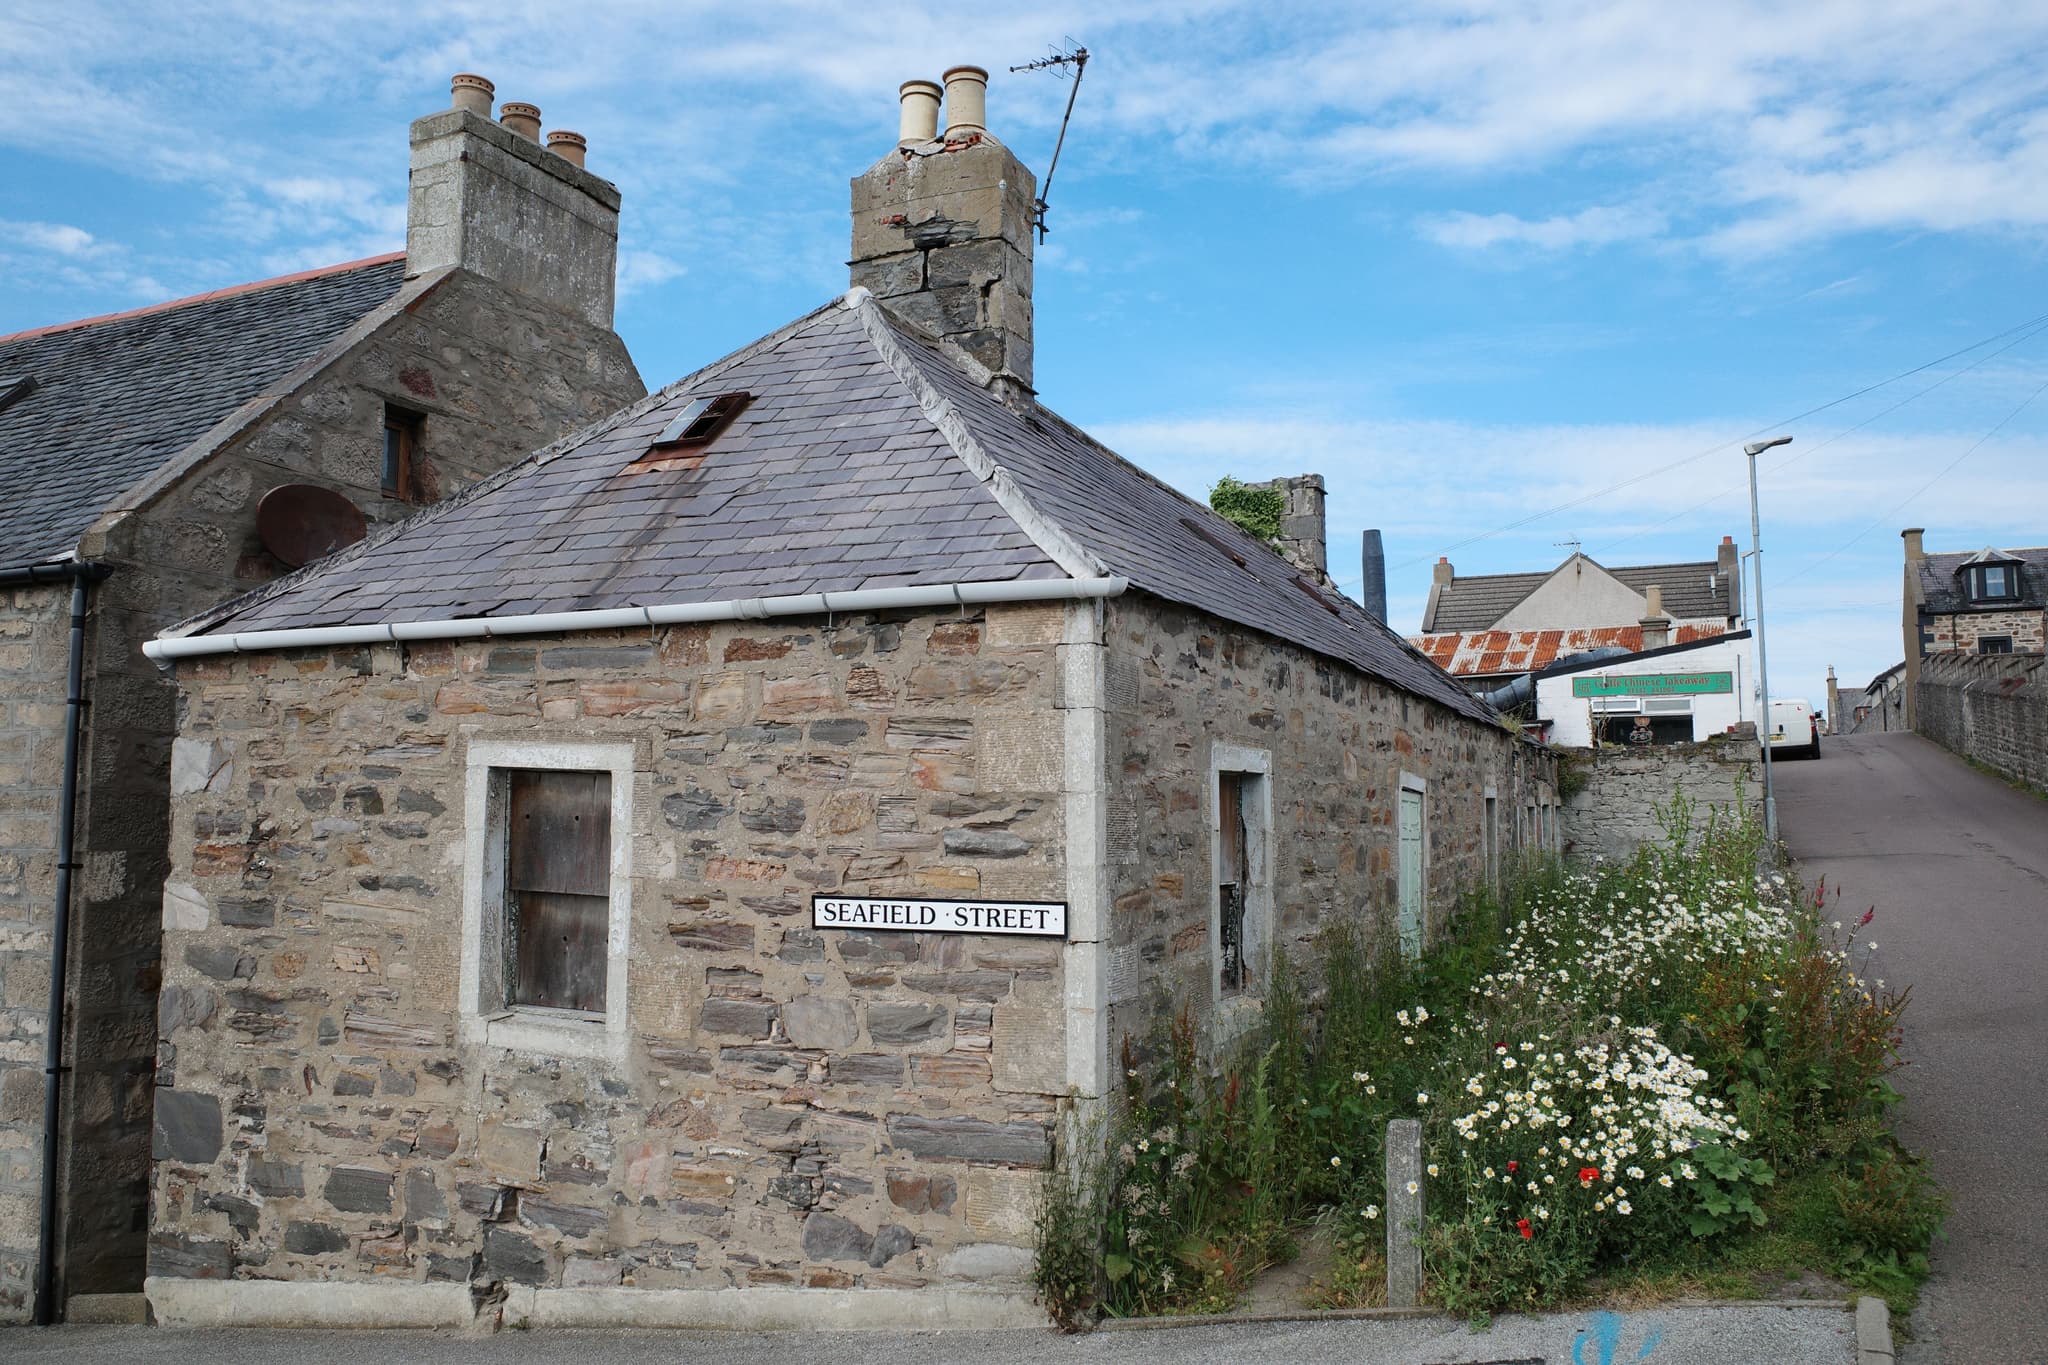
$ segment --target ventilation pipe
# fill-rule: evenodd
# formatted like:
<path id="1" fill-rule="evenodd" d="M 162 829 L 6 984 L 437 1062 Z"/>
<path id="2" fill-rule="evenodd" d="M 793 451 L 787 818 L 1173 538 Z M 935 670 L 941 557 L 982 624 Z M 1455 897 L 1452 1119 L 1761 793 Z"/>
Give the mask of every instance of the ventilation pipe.
<path id="1" fill-rule="evenodd" d="M 1384 552 L 1381 531 L 1376 528 L 1363 531 L 1362 544 L 1362 559 L 1363 579 L 1360 592 L 1360 603 L 1374 619 L 1385 622 L 1387 609 Z"/>
<path id="2" fill-rule="evenodd" d="M 900 113 L 899 149 L 905 149 L 930 143 L 938 138 L 938 118 L 943 90 L 939 84 L 928 80 L 909 80 L 899 87 Z"/>
<path id="3" fill-rule="evenodd" d="M 1507 712 L 1534 700 L 1537 674 L 1532 672 L 1515 678 L 1488 691 L 1477 694 L 1480 700 L 1498 711 Z M 1545 672 L 1567 664 L 1588 662 L 1609 658 L 1629 655 L 1636 652 L 1620 646 L 1604 646 L 1576 653 L 1554 661 Z"/>
<path id="4" fill-rule="evenodd" d="M 952 67 L 943 74 L 947 141 L 955 143 L 986 135 L 986 97 L 988 73 L 985 69 L 970 65 Z"/>

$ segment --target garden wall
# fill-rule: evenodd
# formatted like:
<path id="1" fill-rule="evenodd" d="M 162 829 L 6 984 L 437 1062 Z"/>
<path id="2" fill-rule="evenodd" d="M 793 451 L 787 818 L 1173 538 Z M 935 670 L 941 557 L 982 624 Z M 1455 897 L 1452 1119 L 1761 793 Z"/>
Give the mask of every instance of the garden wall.
<path id="1" fill-rule="evenodd" d="M 1565 751 L 1572 775 L 1563 809 L 1563 845 L 1566 856 L 1583 862 L 1599 857 L 1614 861 L 1629 859 L 1644 844 L 1660 842 L 1665 838 L 1659 812 L 1679 794 L 1695 803 L 1694 827 L 1703 823 L 1710 809 L 1734 815 L 1756 813 L 1761 794 L 1760 749 L 1753 735 L 1730 735 L 1690 744 L 1637 747 L 1611 746 Z"/>
<path id="2" fill-rule="evenodd" d="M 2048 658 L 2040 654 L 1983 655 L 1935 653 L 1923 661 L 1916 697 L 1918 731 L 1954 752 L 2038 787 L 2048 787 Z"/>

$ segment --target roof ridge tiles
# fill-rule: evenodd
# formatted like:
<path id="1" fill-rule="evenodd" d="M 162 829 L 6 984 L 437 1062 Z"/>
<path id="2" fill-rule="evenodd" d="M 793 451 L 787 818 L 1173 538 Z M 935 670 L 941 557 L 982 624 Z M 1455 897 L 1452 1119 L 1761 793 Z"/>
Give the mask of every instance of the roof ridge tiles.
<path id="1" fill-rule="evenodd" d="M 239 284 L 130 309 L 46 325 L 0 336 L 0 344 L 18 342 L 103 324 L 158 314 L 278 287 L 380 266 L 404 258 L 405 252 L 397 251 L 347 262 Z"/>

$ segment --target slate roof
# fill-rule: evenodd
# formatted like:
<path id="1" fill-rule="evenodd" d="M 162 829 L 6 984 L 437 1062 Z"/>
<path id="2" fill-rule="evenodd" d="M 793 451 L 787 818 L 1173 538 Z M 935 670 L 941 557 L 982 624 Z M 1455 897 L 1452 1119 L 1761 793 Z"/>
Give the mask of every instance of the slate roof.
<path id="1" fill-rule="evenodd" d="M 1614 627 L 1509 631 L 1478 631 L 1424 635 L 1409 640 L 1428 658 L 1453 676 L 1472 679 L 1521 674 L 1547 668 L 1559 658 L 1599 647 L 1621 647 L 1633 653 L 1643 650 L 1640 624 Z M 1677 623 L 1673 633 L 1673 646 L 1685 646 L 1715 638 L 1727 633 L 1721 623 Z"/>
<path id="2" fill-rule="evenodd" d="M 171 634 L 233 632 L 689 603 L 870 588 L 1038 578 L 1122 576 L 1146 592 L 1294 642 L 1485 722 L 1495 715 L 1354 602 L 1310 585 L 1285 560 L 1223 519 L 1131 465 L 1041 405 L 1012 409 L 959 367 L 959 360 L 857 291 L 367 541 L 209 612 Z M 629 470 L 671 417 L 693 399 L 739 390 L 754 398 L 693 470 Z"/>
<path id="3" fill-rule="evenodd" d="M 1961 570 L 1972 562 L 1992 562 L 1983 552 L 1928 554 L 1920 561 L 1920 584 L 1923 597 L 1922 613 L 1946 614 L 1979 610 L 2038 610 L 2048 606 L 2048 547 L 2031 547 L 2002 551 L 2004 562 L 2020 562 L 2020 598 L 1972 603 Z"/>
<path id="4" fill-rule="evenodd" d="M 1436 594 L 1434 609 L 1423 628 L 1430 633 L 1489 630 L 1555 573 L 1554 569 L 1539 572 L 1455 577 Z M 1636 566 L 1599 566 L 1639 594 L 1654 584 L 1661 587 L 1665 613 L 1676 619 L 1725 618 L 1733 613 L 1728 584 L 1716 577 L 1718 562 L 1708 561 Z"/>
<path id="5" fill-rule="evenodd" d="M 153 307 L 0 337 L 0 376 L 33 378 L 32 390 L 0 411 L 0 567 L 51 561 L 72 554 L 79 537 L 102 512 L 224 418 L 310 357 L 395 293 L 403 282 L 404 258 L 399 254 L 252 284 Z"/>

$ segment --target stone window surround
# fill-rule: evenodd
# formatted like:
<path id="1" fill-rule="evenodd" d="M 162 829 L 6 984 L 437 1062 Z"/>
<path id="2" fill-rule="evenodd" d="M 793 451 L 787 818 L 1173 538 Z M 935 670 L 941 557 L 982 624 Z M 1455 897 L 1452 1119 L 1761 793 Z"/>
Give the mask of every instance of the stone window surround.
<path id="1" fill-rule="evenodd" d="M 1263 1011 L 1263 994 L 1254 989 L 1270 951 L 1274 900 L 1272 886 L 1272 760 L 1270 750 L 1215 741 L 1211 749 L 1208 787 L 1211 835 L 1209 928 L 1213 1034 L 1217 1042 L 1225 1042 L 1247 1031 Z M 1226 997 L 1222 983 L 1222 903 L 1216 875 L 1223 857 L 1221 775 L 1228 772 L 1259 776 L 1255 808 L 1247 812 L 1247 855 L 1251 881 L 1245 892 L 1243 945 L 1249 979 L 1246 990 Z"/>
<path id="2" fill-rule="evenodd" d="M 461 1040 L 539 1055 L 604 1059 L 623 1065 L 629 1048 L 629 954 L 632 892 L 633 804 L 637 750 L 634 743 L 475 739 L 469 743 L 466 764 L 462 933 L 458 1023 Z M 499 963 L 502 940 L 505 784 L 496 774 L 508 769 L 600 771 L 610 772 L 612 845 L 607 934 L 606 1010 L 600 1015 L 505 1005 L 502 969 L 485 970 L 485 962 Z"/>
<path id="3" fill-rule="evenodd" d="M 1488 781 L 1482 789 L 1482 843 L 1486 883 L 1489 888 L 1498 888 L 1500 879 L 1499 839 L 1499 796 L 1497 783 Z"/>

